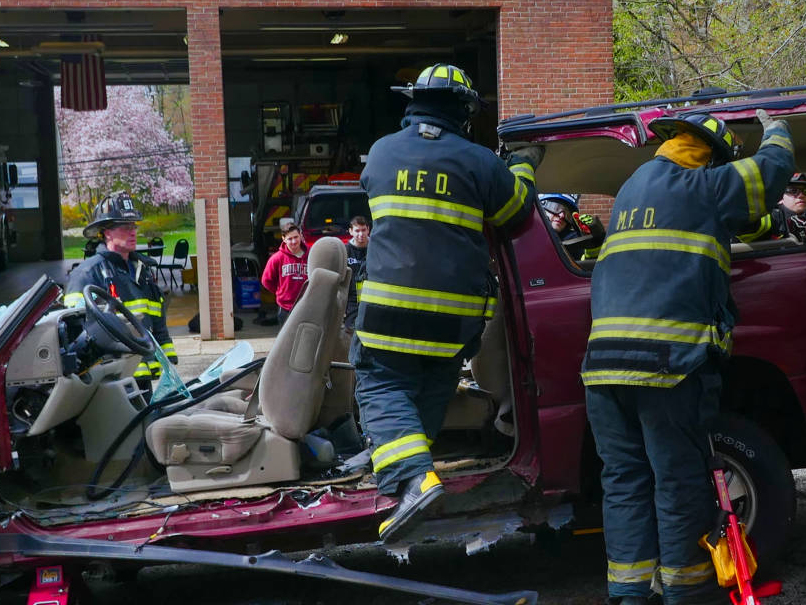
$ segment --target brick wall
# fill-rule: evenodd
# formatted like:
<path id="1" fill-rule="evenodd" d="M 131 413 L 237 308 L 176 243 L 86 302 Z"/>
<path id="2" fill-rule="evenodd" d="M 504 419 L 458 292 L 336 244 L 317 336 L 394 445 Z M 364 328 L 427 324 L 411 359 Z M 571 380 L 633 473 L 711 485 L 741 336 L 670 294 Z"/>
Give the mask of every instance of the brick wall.
<path id="1" fill-rule="evenodd" d="M 2 0 L 2 8 L 85 9 L 120 8 L 184 8 L 187 12 L 192 122 L 194 147 L 196 198 L 204 198 L 208 248 L 211 330 L 213 338 L 223 338 L 223 302 L 221 296 L 220 242 L 216 222 L 216 199 L 227 196 L 223 101 L 218 9 L 223 8 L 372 8 L 499 8 L 497 57 L 499 119 L 526 112 L 538 114 L 612 102 L 612 0 L 451 0 L 446 1 L 424 0 L 128 0 L 123 4 L 118 0 Z M 610 216 L 607 200 L 596 199 L 585 209 L 601 215 L 604 221 Z"/>

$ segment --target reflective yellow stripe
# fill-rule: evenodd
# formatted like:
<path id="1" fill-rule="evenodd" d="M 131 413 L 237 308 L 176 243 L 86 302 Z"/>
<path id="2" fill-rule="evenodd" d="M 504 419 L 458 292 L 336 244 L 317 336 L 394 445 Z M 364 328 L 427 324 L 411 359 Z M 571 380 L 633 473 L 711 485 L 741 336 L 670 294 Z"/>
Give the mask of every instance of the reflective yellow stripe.
<path id="1" fill-rule="evenodd" d="M 669 388 L 673 387 L 683 380 L 686 376 L 682 374 L 659 374 L 634 370 L 599 370 L 583 372 L 581 374 L 585 386 L 589 386 L 615 384 L 658 387 Z"/>
<path id="2" fill-rule="evenodd" d="M 137 367 L 134 373 L 134 377 L 151 377 L 151 372 L 148 366 L 145 362 L 141 362 Z"/>
<path id="3" fill-rule="evenodd" d="M 600 262 L 610 255 L 627 251 L 652 250 L 667 250 L 704 255 L 718 262 L 721 269 L 726 273 L 730 273 L 730 256 L 726 249 L 712 236 L 694 232 L 666 229 L 640 229 L 615 233 L 606 239 L 599 257 Z"/>
<path id="4" fill-rule="evenodd" d="M 679 321 L 639 317 L 607 317 L 593 320 L 589 340 L 593 340 L 601 338 L 632 338 L 701 344 L 715 343 L 720 340 L 715 336 L 716 331 L 713 325 Z"/>
<path id="5" fill-rule="evenodd" d="M 369 203 L 373 220 L 389 216 L 438 221 L 461 226 L 477 231 L 483 231 L 483 210 L 467 205 L 442 201 L 430 198 L 393 195 L 384 195 L 370 199 Z"/>
<path id="6" fill-rule="evenodd" d="M 146 314 L 158 317 L 162 317 L 162 305 L 158 302 L 143 298 L 123 302 L 124 306 L 133 313 L 139 313 Z"/>
<path id="7" fill-rule="evenodd" d="M 356 284 L 356 293 L 357 301 L 361 303 L 361 295 L 363 287 L 363 281 L 357 281 Z"/>
<path id="8" fill-rule="evenodd" d="M 65 295 L 64 299 L 64 303 L 66 307 L 84 306 L 85 304 L 82 292 L 75 292 Z"/>
<path id="9" fill-rule="evenodd" d="M 731 162 L 730 165 L 735 168 L 744 181 L 749 215 L 749 222 L 754 222 L 760 218 L 764 211 L 764 186 L 760 171 L 757 164 L 753 158 L 747 158 L 742 160 Z"/>
<path id="10" fill-rule="evenodd" d="M 794 155 L 794 146 L 792 142 L 791 138 L 776 134 L 773 134 L 762 142 L 759 147 L 760 149 L 768 145 L 776 145 L 785 149 L 789 151 Z"/>
<path id="11" fill-rule="evenodd" d="M 607 578 L 609 582 L 626 583 L 638 583 L 651 581 L 658 563 L 658 559 L 652 559 L 631 563 L 620 563 L 608 560 L 608 569 Z"/>
<path id="12" fill-rule="evenodd" d="M 368 280 L 364 280 L 361 292 L 361 301 L 365 303 L 371 303 L 379 305 L 433 312 L 474 317 L 484 316 L 494 310 L 495 300 L 479 296 L 465 295 L 439 291 L 392 285 Z"/>
<path id="13" fill-rule="evenodd" d="M 759 228 L 754 232 L 737 235 L 737 238 L 744 243 L 749 243 L 754 241 L 765 235 L 772 227 L 772 221 L 771 216 L 768 214 L 762 217 L 759 222 Z"/>
<path id="14" fill-rule="evenodd" d="M 372 453 L 371 457 L 374 471 L 377 472 L 398 461 L 423 453 L 430 453 L 425 434 L 420 433 L 406 436 L 387 443 L 380 446 Z"/>
<path id="15" fill-rule="evenodd" d="M 597 259 L 601 251 L 601 245 L 596 247 L 588 248 L 584 249 L 582 260 L 590 260 Z"/>
<path id="16" fill-rule="evenodd" d="M 661 580 L 663 585 L 671 586 L 676 585 L 692 585 L 704 583 L 710 581 L 715 572 L 712 561 L 709 561 L 696 565 L 684 567 L 675 567 L 661 566 L 660 569 Z"/>
<path id="17" fill-rule="evenodd" d="M 505 223 L 520 210 L 523 208 L 527 193 L 527 189 L 523 182 L 519 179 L 515 179 L 515 189 L 512 196 L 502 208 L 498 212 L 488 219 L 494 226 L 500 226 Z"/>
<path id="18" fill-rule="evenodd" d="M 508 168 L 516 177 L 524 178 L 532 183 L 535 183 L 534 170 L 530 163 L 520 163 L 518 164 L 514 164 Z"/>
<path id="19" fill-rule="evenodd" d="M 453 357 L 465 346 L 461 343 L 450 343 L 402 338 L 378 334 L 357 330 L 356 333 L 364 346 L 385 350 L 414 354 L 442 357 Z"/>
<path id="20" fill-rule="evenodd" d="M 175 353 L 175 347 L 173 342 L 169 342 L 161 345 L 160 345 L 162 350 L 167 353 Z"/>

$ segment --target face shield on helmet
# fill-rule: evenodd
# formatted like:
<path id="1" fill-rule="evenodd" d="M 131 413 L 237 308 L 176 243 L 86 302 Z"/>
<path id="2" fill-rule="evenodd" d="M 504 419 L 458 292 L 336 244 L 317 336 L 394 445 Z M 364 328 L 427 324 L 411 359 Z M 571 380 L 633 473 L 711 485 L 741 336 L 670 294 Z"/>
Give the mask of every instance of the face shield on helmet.
<path id="1" fill-rule="evenodd" d="M 563 212 L 569 221 L 574 213 L 578 211 L 577 198 L 569 194 L 563 194 L 551 193 L 549 194 L 539 194 L 538 198 L 542 208 L 553 214 L 557 214 Z"/>
<path id="2" fill-rule="evenodd" d="M 93 220 L 83 231 L 84 237 L 90 239 L 99 237 L 103 229 L 125 224 L 133 223 L 142 220 L 142 214 L 134 206 L 134 202 L 127 191 L 110 193 L 97 205 L 93 212 Z"/>
<path id="3" fill-rule="evenodd" d="M 668 140 L 682 132 L 687 132 L 695 135 L 707 143 L 712 148 L 712 157 L 711 164 L 717 166 L 736 159 L 741 148 L 741 141 L 733 131 L 729 129 L 724 121 L 709 114 L 697 113 L 686 115 L 682 117 L 659 117 L 648 124 L 648 128 L 662 141 Z"/>

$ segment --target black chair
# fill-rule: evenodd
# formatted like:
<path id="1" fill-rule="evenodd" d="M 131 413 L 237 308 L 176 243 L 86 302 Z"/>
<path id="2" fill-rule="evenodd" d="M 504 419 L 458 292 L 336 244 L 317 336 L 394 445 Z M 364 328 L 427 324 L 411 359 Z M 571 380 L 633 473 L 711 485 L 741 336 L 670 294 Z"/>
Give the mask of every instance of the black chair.
<path id="1" fill-rule="evenodd" d="M 156 283 L 158 276 L 158 269 L 163 260 L 164 242 L 162 238 L 158 237 L 154 237 L 149 239 L 147 244 L 148 246 L 146 253 L 148 256 L 154 259 L 156 264 L 153 267 L 153 276 Z"/>
<path id="2" fill-rule="evenodd" d="M 179 285 L 173 274 L 174 270 L 183 270 L 187 268 L 187 264 L 189 253 L 189 242 L 185 239 L 179 239 L 175 244 L 172 260 L 169 263 L 159 262 L 158 269 L 167 286 L 168 283 L 163 272 L 166 268 L 169 271 L 171 287 Z M 182 282 L 182 290 L 184 286 L 184 282 Z"/>

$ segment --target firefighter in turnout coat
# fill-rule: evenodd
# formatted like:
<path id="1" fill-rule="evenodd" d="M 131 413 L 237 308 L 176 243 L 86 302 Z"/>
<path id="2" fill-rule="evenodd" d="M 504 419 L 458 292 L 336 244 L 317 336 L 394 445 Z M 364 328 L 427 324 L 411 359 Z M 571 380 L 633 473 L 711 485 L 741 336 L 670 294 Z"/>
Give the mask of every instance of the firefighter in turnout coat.
<path id="1" fill-rule="evenodd" d="M 587 410 L 599 454 L 605 464 L 602 472 L 604 525 L 608 563 L 608 586 L 611 602 L 625 605 L 647 603 L 653 578 L 660 581 L 665 605 L 722 603 L 727 597 L 719 594 L 710 555 L 697 544 L 700 537 L 711 529 L 716 509 L 708 466 L 708 426 L 718 413 L 721 382 L 719 360 L 729 354 L 736 315 L 729 292 L 731 236 L 775 207 L 793 171 L 793 144 L 785 122 L 771 120 L 763 110 L 758 111 L 765 131 L 757 154 L 732 162 L 738 146 L 724 122 L 705 113 L 688 113 L 684 117 L 655 119 L 648 127 L 663 141 L 654 159 L 641 166 L 623 185 L 615 201 L 607 235 L 592 277 L 592 327 L 582 373 L 587 395 Z"/>
<path id="2" fill-rule="evenodd" d="M 477 351 L 485 320 L 491 317 L 496 303 L 496 286 L 488 271 L 489 253 L 483 230 L 485 223 L 495 227 L 513 227 L 531 212 L 534 202 L 534 169 L 543 153 L 537 146 L 510 158 L 510 167 L 490 150 L 467 140 L 464 131 L 471 115 L 479 109 L 480 100 L 465 72 L 454 66 L 440 64 L 424 69 L 413 86 L 392 88 L 410 97 L 401 130 L 374 143 L 360 181 L 368 194 L 374 228 L 366 259 L 366 277 L 360 285 L 360 300 L 350 358 L 356 369 L 356 394 L 364 430 L 371 440 L 373 468 L 380 493 L 400 498 L 391 516 L 380 525 L 379 534 L 384 541 L 403 536 L 399 530 L 445 491 L 434 470 L 429 446 L 442 425 L 447 403 L 455 391 L 463 358 L 470 358 Z"/>
<path id="3" fill-rule="evenodd" d="M 154 280 L 151 268 L 153 260 L 136 252 L 136 222 L 142 219 L 141 213 L 135 209 L 128 193 L 119 191 L 104 198 L 95 208 L 92 221 L 82 232 L 89 239 L 101 237 L 104 241 L 96 248 L 96 254 L 85 260 L 70 273 L 64 300 L 66 307 L 83 306 L 83 288 L 89 284 L 97 285 L 107 290 L 140 319 L 146 329 L 150 330 L 168 359 L 175 364 L 179 361 L 167 327 L 163 295 Z M 152 357 L 143 359 L 133 374 L 141 389 L 150 394 L 152 378 L 158 378 L 161 372 L 159 362 Z"/>

